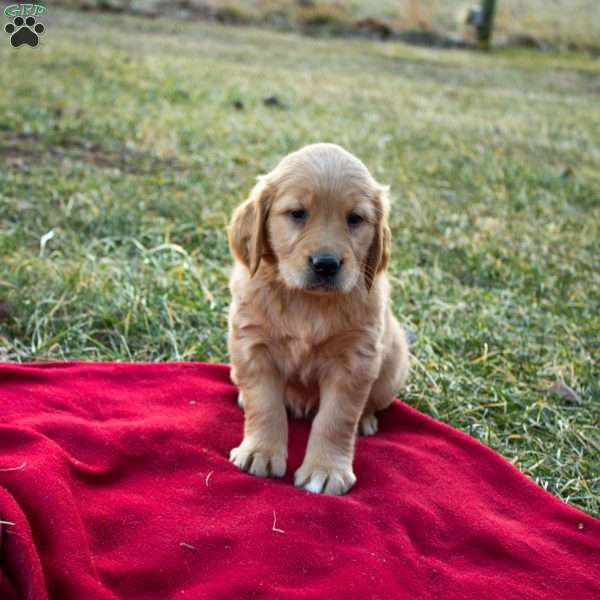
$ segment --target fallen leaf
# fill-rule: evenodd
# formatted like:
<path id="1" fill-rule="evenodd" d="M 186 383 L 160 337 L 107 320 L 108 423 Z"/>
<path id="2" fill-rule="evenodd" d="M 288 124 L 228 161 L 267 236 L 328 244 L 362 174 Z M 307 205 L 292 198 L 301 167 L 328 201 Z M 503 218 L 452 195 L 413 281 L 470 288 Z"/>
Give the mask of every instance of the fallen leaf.
<path id="1" fill-rule="evenodd" d="M 580 396 L 571 388 L 563 382 L 559 381 L 554 383 L 549 389 L 550 392 L 562 398 L 568 402 L 578 404 L 582 404 L 583 402 Z"/>

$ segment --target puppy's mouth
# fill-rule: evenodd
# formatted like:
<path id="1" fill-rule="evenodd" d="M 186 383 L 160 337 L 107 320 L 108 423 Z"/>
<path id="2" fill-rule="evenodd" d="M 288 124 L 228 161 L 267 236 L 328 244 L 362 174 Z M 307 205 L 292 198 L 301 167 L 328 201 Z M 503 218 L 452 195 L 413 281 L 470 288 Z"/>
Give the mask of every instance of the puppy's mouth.
<path id="1" fill-rule="evenodd" d="M 337 275 L 331 276 L 321 276 L 311 273 L 306 276 L 303 287 L 304 291 L 317 294 L 330 294 L 343 292 L 342 278 Z"/>
<path id="2" fill-rule="evenodd" d="M 318 293 L 329 294 L 342 291 L 338 284 L 334 281 L 311 281 L 313 280 L 307 282 L 304 286 L 304 290 L 310 292 L 314 293 Z"/>

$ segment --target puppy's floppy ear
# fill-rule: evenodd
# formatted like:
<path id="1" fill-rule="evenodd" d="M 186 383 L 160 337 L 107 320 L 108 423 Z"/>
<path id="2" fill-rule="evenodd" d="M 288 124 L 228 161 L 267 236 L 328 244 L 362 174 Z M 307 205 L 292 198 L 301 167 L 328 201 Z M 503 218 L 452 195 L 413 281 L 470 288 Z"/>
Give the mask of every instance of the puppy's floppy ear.
<path id="1" fill-rule="evenodd" d="M 273 193 L 271 185 L 267 182 L 265 177 L 259 177 L 258 182 L 254 187 L 249 196 L 234 212 L 228 230 L 230 248 L 235 257 L 245 265 L 253 276 L 258 269 L 261 259 L 267 252 L 267 244 L 266 223 L 272 200 Z"/>
<path id="2" fill-rule="evenodd" d="M 391 251 L 391 233 L 388 222 L 389 204 L 389 188 L 380 186 L 374 199 L 377 217 L 377 222 L 375 226 L 375 233 L 370 247 L 368 253 L 364 268 L 364 274 L 367 291 L 371 289 L 375 276 L 386 269 L 389 263 Z"/>

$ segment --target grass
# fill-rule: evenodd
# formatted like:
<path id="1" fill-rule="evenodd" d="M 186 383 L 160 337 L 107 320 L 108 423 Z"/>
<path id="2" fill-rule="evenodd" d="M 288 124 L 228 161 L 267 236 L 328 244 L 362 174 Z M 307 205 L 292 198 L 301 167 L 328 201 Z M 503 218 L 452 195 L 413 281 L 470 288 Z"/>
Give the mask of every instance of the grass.
<path id="1" fill-rule="evenodd" d="M 392 185 L 394 250 L 391 268 L 394 308 L 401 321 L 418 332 L 413 377 L 404 397 L 414 407 L 464 430 L 500 452 L 544 488 L 592 514 L 600 515 L 600 386 L 598 382 L 600 258 L 600 62 L 584 55 L 505 51 L 491 55 L 426 49 L 360 40 L 317 40 L 261 30 L 110 15 L 88 15 L 52 10 L 42 45 L 35 50 L 0 44 L 0 154 L 4 167 L 0 175 L 0 357 L 5 360 L 181 360 L 226 361 L 227 284 L 230 262 L 224 226 L 233 207 L 244 198 L 258 173 L 265 172 L 285 153 L 314 140 L 336 141 L 361 157 L 380 181 Z M 579 394 L 576 402 L 548 392 L 554 382 L 563 380 Z M 273 94 L 281 100 L 279 106 L 262 102 Z"/>

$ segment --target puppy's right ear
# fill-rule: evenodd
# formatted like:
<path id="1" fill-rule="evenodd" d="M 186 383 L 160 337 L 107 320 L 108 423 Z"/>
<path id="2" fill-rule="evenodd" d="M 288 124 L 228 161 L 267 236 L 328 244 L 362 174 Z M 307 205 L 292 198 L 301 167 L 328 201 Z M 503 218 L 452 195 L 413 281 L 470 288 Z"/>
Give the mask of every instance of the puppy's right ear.
<path id="1" fill-rule="evenodd" d="M 265 177 L 261 177 L 251 192 L 249 197 L 234 212 L 228 230 L 230 248 L 235 257 L 247 267 L 251 276 L 255 274 L 260 264 L 261 259 L 268 251 L 266 224 L 272 200 L 272 189 Z"/>

